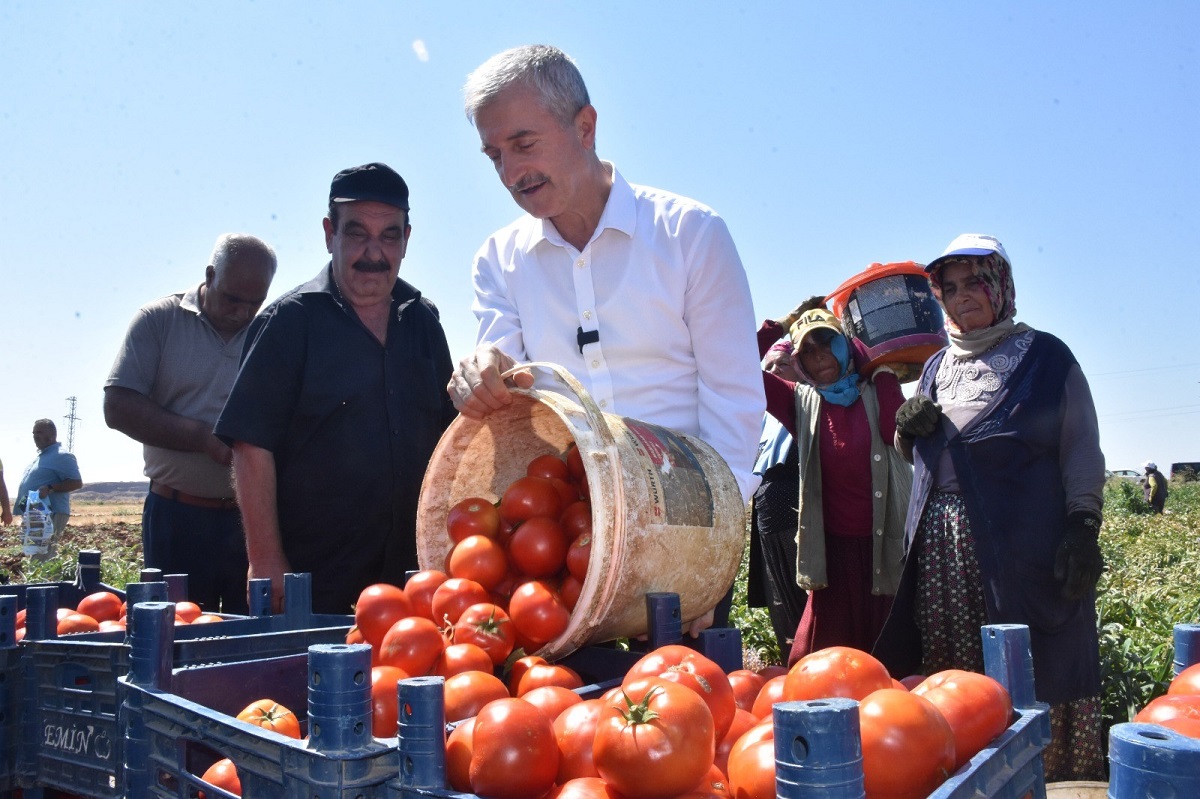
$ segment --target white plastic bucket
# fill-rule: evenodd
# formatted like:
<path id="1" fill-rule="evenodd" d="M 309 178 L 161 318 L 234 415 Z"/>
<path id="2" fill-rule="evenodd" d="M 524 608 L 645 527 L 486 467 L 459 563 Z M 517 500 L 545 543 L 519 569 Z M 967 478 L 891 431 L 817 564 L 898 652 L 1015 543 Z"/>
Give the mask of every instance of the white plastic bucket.
<path id="1" fill-rule="evenodd" d="M 679 593 L 684 624 L 713 608 L 735 579 L 745 539 L 745 507 L 731 470 L 710 446 L 698 438 L 647 423 L 602 412 L 577 380 L 559 365 L 538 363 L 518 367 L 550 369 L 579 402 L 553 391 L 514 388 L 513 404 L 479 421 L 460 416 L 452 422 L 435 449 L 423 482 L 417 514 L 417 555 L 422 568 L 441 568 L 452 545 L 445 526 L 449 508 L 466 497 L 479 496 L 494 501 L 520 476 L 532 458 L 547 453 L 562 454 L 573 440 L 582 455 L 591 497 L 593 543 L 589 568 L 567 631 L 537 652 L 548 659 L 563 656 L 583 645 L 646 633 L 645 593 L 666 591 Z"/>

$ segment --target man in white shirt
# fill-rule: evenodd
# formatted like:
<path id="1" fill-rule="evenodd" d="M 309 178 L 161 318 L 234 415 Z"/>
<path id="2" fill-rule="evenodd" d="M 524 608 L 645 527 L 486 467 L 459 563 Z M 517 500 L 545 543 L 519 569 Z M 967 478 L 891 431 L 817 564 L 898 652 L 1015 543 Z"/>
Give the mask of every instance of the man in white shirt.
<path id="1" fill-rule="evenodd" d="M 469 76 L 465 89 L 466 112 L 501 180 L 526 214 L 488 239 L 476 256 L 473 272 L 476 296 L 473 309 L 479 320 L 476 351 L 461 362 L 448 387 L 460 413 L 478 419 L 512 402 L 501 372 L 521 362 L 550 361 L 564 366 L 584 384 L 603 410 L 696 435 L 712 446 L 728 463 L 747 501 L 759 481 L 752 473 L 765 403 L 755 335 L 756 327 L 746 275 L 723 219 L 703 204 L 663 191 L 629 184 L 610 163 L 599 160 L 595 148 L 597 114 L 574 62 L 557 48 L 538 45 L 513 49 L 492 57 Z M 511 384 L 527 387 L 534 384 L 534 375 L 518 373 Z"/>

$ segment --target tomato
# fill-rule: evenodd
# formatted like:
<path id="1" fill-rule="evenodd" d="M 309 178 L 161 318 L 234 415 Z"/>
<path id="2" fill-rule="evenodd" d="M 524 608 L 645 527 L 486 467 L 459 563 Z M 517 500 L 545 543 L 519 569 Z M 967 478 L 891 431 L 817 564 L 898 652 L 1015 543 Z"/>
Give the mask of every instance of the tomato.
<path id="1" fill-rule="evenodd" d="M 1186 668 L 1176 675 L 1169 685 L 1167 695 L 1200 695 L 1200 662 Z"/>
<path id="2" fill-rule="evenodd" d="M 208 613 L 202 613 L 190 622 L 193 624 L 200 624 L 213 623 L 225 621 L 225 619 L 219 615 Z M 122 628 L 125 626 L 122 622 Z"/>
<path id="3" fill-rule="evenodd" d="M 891 678 L 883 664 L 868 653 L 849 647 L 834 646 L 814 652 L 802 658 L 789 670 L 783 693 L 785 701 L 791 701 L 843 697 L 859 700 L 876 690 L 886 688 L 891 689 Z"/>
<path id="4" fill-rule="evenodd" d="M 558 491 L 550 480 L 538 477 L 522 477 L 514 481 L 503 494 L 500 501 L 499 512 L 502 519 L 511 522 L 522 522 L 534 517 L 541 516 L 556 519 L 562 510 L 562 504 Z"/>
<path id="5" fill-rule="evenodd" d="M 99 623 L 90 616 L 69 610 L 59 618 L 57 624 L 57 635 L 62 635 L 89 632 L 95 632 L 99 630 Z"/>
<path id="6" fill-rule="evenodd" d="M 235 766 L 230 759 L 226 758 L 215 762 L 202 774 L 201 779 L 215 787 L 238 796 L 242 795 L 240 780 Z M 203 799 L 204 794 L 200 791 L 199 796 Z"/>
<path id="7" fill-rule="evenodd" d="M 501 681 L 489 672 L 469 671 L 448 677 L 443 685 L 446 723 L 449 723 L 476 716 L 485 705 L 497 699 L 509 698 L 508 690 Z"/>
<path id="8" fill-rule="evenodd" d="M 573 442 L 568 448 L 565 458 L 570 478 L 577 482 L 583 481 L 586 477 L 586 473 L 581 454 L 576 446 Z"/>
<path id="9" fill-rule="evenodd" d="M 547 577 L 557 574 L 564 567 L 568 546 L 568 542 L 558 522 L 549 517 L 533 517 L 522 523 L 514 532 L 507 544 L 508 552 L 515 569 L 528 577 L 534 578 Z"/>
<path id="10" fill-rule="evenodd" d="M 508 573 L 508 559 L 503 546 L 493 539 L 479 535 L 471 535 L 459 541 L 450 552 L 447 563 L 447 570 L 452 577 L 463 578 L 475 581 L 490 591 L 501 583 Z"/>
<path id="11" fill-rule="evenodd" d="M 555 478 L 566 480 L 569 476 L 568 466 L 561 457 L 551 454 L 544 454 L 536 457 L 529 462 L 526 471 L 527 476 L 539 477 L 548 479 Z"/>
<path id="12" fill-rule="evenodd" d="M 724 773 L 728 774 L 728 763 L 731 750 L 740 737 L 758 724 L 760 720 L 750 712 L 739 707 L 735 712 L 734 718 L 725 736 L 717 742 L 714 759 L 714 765 Z"/>
<path id="13" fill-rule="evenodd" d="M 559 522 L 565 534 L 569 540 L 573 541 L 584 535 L 590 535 L 592 531 L 592 520 L 590 503 L 583 501 L 576 501 L 566 506 L 559 518 Z"/>
<path id="14" fill-rule="evenodd" d="M 375 666 L 371 672 L 372 730 L 373 737 L 389 738 L 397 736 L 398 708 L 397 683 L 410 676 L 400 669 L 392 666 Z"/>
<path id="15" fill-rule="evenodd" d="M 500 526 L 500 515 L 495 505 L 484 498 L 476 497 L 468 497 L 455 504 L 450 510 L 447 517 L 447 530 L 451 540 L 456 543 L 471 535 L 481 535 L 491 538 L 497 538 Z"/>
<path id="16" fill-rule="evenodd" d="M 490 601 L 491 597 L 488 590 L 473 580 L 452 577 L 446 580 L 435 589 L 431 601 L 431 618 L 439 624 L 454 624 L 465 609 L 475 604 Z"/>
<path id="17" fill-rule="evenodd" d="M 436 676 L 448 677 L 467 671 L 491 671 L 494 665 L 488 653 L 473 643 L 455 643 L 446 647 L 435 665 L 433 672 Z"/>
<path id="18" fill-rule="evenodd" d="M 1178 733 L 1193 738 L 1200 738 L 1200 696 L 1184 694 L 1174 694 L 1161 696 L 1153 700 L 1134 717 L 1133 721 L 1143 723 L 1158 724 L 1173 730 Z"/>
<path id="19" fill-rule="evenodd" d="M 911 690 L 925 681 L 926 676 L 917 674 L 918 675 L 910 675 L 898 680 L 906 690 Z"/>
<path id="20" fill-rule="evenodd" d="M 582 580 L 571 575 L 567 575 L 562 581 L 558 590 L 559 597 L 568 611 L 573 612 L 577 606 L 583 585 Z"/>
<path id="21" fill-rule="evenodd" d="M 600 776 L 594 765 L 593 749 L 596 727 L 605 703 L 603 699 L 588 699 L 567 707 L 554 719 L 553 727 L 559 752 L 558 782 L 563 783 L 575 778 Z"/>
<path id="22" fill-rule="evenodd" d="M 396 666 L 411 676 L 424 676 L 431 672 L 445 648 L 446 641 L 439 627 L 431 620 L 415 616 L 399 619 L 387 632 L 378 649 L 378 660 L 380 665 Z"/>
<path id="23" fill-rule="evenodd" d="M 175 603 L 175 614 L 179 617 L 184 619 L 186 623 L 191 623 L 203 613 L 202 609 L 197 603 L 189 601 L 183 601 Z"/>
<path id="24" fill-rule="evenodd" d="M 912 690 L 913 694 L 924 697 L 934 704 L 948 723 L 954 735 L 956 755 L 954 769 L 959 768 L 1006 729 L 1012 717 L 1012 702 L 1007 690 L 997 681 L 985 675 L 961 670 L 946 670 L 932 675 Z"/>
<path id="25" fill-rule="evenodd" d="M 571 668 L 558 664 L 541 663 L 530 665 L 518 682 L 516 696 L 520 697 L 539 687 L 554 685 L 572 690 L 583 686 L 583 682 L 579 675 Z"/>
<path id="26" fill-rule="evenodd" d="M 690 791 L 680 795 L 677 799 L 731 799 L 727 779 L 723 771 L 714 764 L 697 786 Z"/>
<path id="27" fill-rule="evenodd" d="M 783 696 L 787 675 L 777 675 L 767 680 L 757 696 L 751 711 L 758 719 L 766 719 L 771 717 L 774 704 L 784 701 Z"/>
<path id="28" fill-rule="evenodd" d="M 950 726 L 930 701 L 913 693 L 888 687 L 871 693 L 860 701 L 859 712 L 865 790 L 868 796 L 894 797 L 898 799 L 925 797 L 938 787 L 954 770 L 955 754 L 954 736 Z"/>
<path id="29" fill-rule="evenodd" d="M 484 650 L 492 660 L 487 670 L 503 664 L 513 650 L 515 641 L 515 630 L 509 616 L 500 608 L 489 601 L 470 606 L 461 614 L 454 626 L 453 635 L 455 643 L 472 643 Z"/>
<path id="30" fill-rule="evenodd" d="M 544 799 L 626 799 L 598 777 L 583 777 L 573 779 L 558 786 L 547 795 Z"/>
<path id="31" fill-rule="evenodd" d="M 754 672 L 768 680 L 778 676 L 786 676 L 789 670 L 783 665 L 773 664 L 762 667 Z"/>
<path id="32" fill-rule="evenodd" d="M 456 725 L 447 738 L 446 743 L 446 756 L 445 761 L 447 781 L 456 791 L 469 793 L 471 789 L 469 774 L 469 769 L 473 746 L 473 730 L 475 719 L 471 717 Z"/>
<path id="33" fill-rule="evenodd" d="M 768 717 L 746 732 L 734 744 L 729 753 L 727 771 L 730 795 L 736 799 L 776 799 L 776 784 L 773 722 Z"/>
<path id="34" fill-rule="evenodd" d="M 520 680 L 532 666 L 546 664 L 548 663 L 543 657 L 534 655 L 524 655 L 517 658 L 510 664 L 506 665 L 507 679 L 507 684 L 511 695 L 517 696 Z"/>
<path id="35" fill-rule="evenodd" d="M 553 724 L 559 715 L 568 708 L 583 701 L 582 697 L 574 691 L 557 685 L 545 685 L 530 690 L 520 696 L 520 698 L 539 708 Z"/>
<path id="36" fill-rule="evenodd" d="M 76 610 L 80 613 L 91 617 L 98 622 L 109 621 L 115 621 L 120 618 L 122 601 L 119 596 L 109 591 L 100 591 L 84 597 L 78 604 Z M 21 626 L 20 619 L 17 626 Z"/>
<path id="37" fill-rule="evenodd" d="M 727 676 L 734 694 L 736 707 L 747 711 L 752 711 L 755 700 L 766 682 L 766 678 L 750 670 L 743 669 L 730 672 Z"/>
<path id="38" fill-rule="evenodd" d="M 709 708 L 713 718 L 713 731 L 716 742 L 723 738 L 733 720 L 736 703 L 729 681 L 723 670 L 714 662 L 695 650 L 676 644 L 662 646 L 647 654 L 631 667 L 623 680 L 623 686 L 642 677 L 657 677 L 683 685 L 697 694 Z"/>
<path id="39" fill-rule="evenodd" d="M 402 589 L 396 586 L 384 583 L 369 585 L 361 591 L 355 606 L 355 622 L 361 632 L 366 643 L 377 649 L 380 645 L 384 636 L 396 621 L 412 614 L 411 604 Z"/>
<path id="40" fill-rule="evenodd" d="M 300 739 L 300 729 L 298 720 L 292 711 L 270 699 L 263 699 L 253 702 L 238 713 L 237 719 L 295 739 Z"/>
<path id="41" fill-rule="evenodd" d="M 625 697 L 607 705 L 601 712 L 593 748 L 594 763 L 600 775 L 608 784 L 630 797 L 672 797 L 695 787 L 713 764 L 715 746 L 712 715 L 704 701 L 692 690 L 682 685 L 655 677 L 647 677 L 623 685 Z"/>
<path id="42" fill-rule="evenodd" d="M 410 603 L 412 615 L 416 615 L 433 619 L 432 604 L 432 597 L 437 588 L 447 580 L 448 576 L 443 571 L 430 569 L 416 572 L 409 577 L 404 586 L 403 590 Z"/>
<path id="43" fill-rule="evenodd" d="M 494 799 L 531 799 L 545 795 L 554 784 L 558 767 L 558 752 L 551 723 L 540 710 L 520 699 L 504 698 L 489 703 L 480 710 L 475 722 L 473 739 L 474 747 L 470 765 L 470 779 L 473 792 Z"/>
<path id="44" fill-rule="evenodd" d="M 545 583 L 538 581 L 531 581 L 522 584 L 514 591 L 509 603 L 509 614 L 514 624 L 520 633 L 538 644 L 543 644 L 555 639 L 567 629 L 570 621 L 570 612 L 557 595 Z"/>
<path id="45" fill-rule="evenodd" d="M 122 621 L 105 620 L 100 622 L 98 626 L 99 631 L 103 632 L 116 631 L 122 631 L 126 630 L 126 623 Z M 199 619 L 193 623 L 200 623 Z"/>
<path id="46" fill-rule="evenodd" d="M 592 538 L 590 533 L 585 533 L 574 540 L 569 546 L 565 560 L 567 569 L 572 576 L 581 581 L 585 578 L 590 560 Z"/>

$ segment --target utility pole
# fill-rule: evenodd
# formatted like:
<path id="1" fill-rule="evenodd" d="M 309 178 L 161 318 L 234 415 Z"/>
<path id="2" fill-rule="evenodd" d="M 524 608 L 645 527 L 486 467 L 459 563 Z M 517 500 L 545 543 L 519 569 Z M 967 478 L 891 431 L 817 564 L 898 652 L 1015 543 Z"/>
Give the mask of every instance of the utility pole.
<path id="1" fill-rule="evenodd" d="M 76 426 L 76 422 L 81 420 L 76 414 L 77 400 L 75 396 L 67 397 L 68 414 L 64 417 L 68 421 L 67 444 L 67 452 L 74 452 L 74 442 Z"/>

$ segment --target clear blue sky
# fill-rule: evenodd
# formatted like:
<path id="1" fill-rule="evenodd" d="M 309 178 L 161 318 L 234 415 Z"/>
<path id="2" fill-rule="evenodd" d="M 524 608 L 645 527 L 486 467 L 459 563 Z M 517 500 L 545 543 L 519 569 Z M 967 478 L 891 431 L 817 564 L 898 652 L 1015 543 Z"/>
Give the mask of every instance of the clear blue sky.
<path id="1" fill-rule="evenodd" d="M 0 338 L 8 361 L 0 415 L 0 454 L 11 493 L 34 452 L 30 431 L 36 417 L 54 417 L 65 440 L 66 396 L 78 397 L 76 450 L 85 481 L 140 479 L 141 446 L 103 425 L 101 389 L 124 330 L 137 306 L 200 281 L 215 237 L 228 230 L 258 234 L 276 247 L 281 262 L 271 297 L 314 276 L 326 260 L 320 223 L 332 174 L 349 165 L 382 159 L 402 171 L 413 192 L 413 238 L 401 274 L 439 305 L 455 358 L 474 346 L 469 269 L 473 253 L 489 233 L 518 216 L 462 114 L 460 87 L 467 72 L 498 50 L 533 42 L 553 43 L 576 57 L 598 110 L 599 151 L 631 180 L 698 198 L 725 216 L 742 253 L 759 318 L 780 315 L 808 295 L 829 290 L 873 261 L 930 260 L 961 231 L 999 236 L 1014 261 L 1020 320 L 1060 336 L 1073 348 L 1093 386 L 1109 468 L 1136 468 L 1143 461 L 1200 460 L 1200 274 L 1195 253 L 1200 226 L 1200 3 L 741 3 L 59 2 L 4 1 L 0 6 Z"/>

